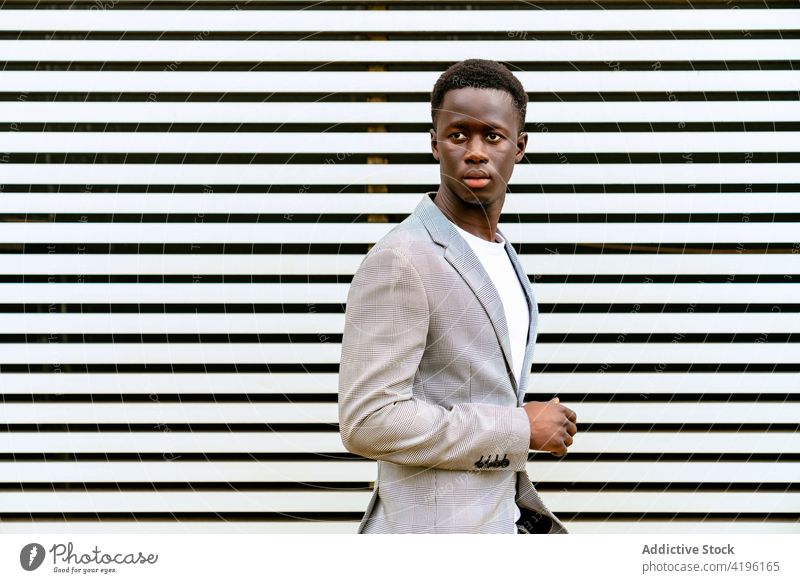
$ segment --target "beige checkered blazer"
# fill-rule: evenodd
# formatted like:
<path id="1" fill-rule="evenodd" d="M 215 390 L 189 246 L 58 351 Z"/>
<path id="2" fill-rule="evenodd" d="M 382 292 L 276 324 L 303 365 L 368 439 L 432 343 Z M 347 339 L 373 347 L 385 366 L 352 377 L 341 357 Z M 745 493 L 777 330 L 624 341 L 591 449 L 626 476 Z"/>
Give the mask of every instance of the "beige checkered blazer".
<path id="1" fill-rule="evenodd" d="M 530 325 L 520 387 L 511 371 L 511 347 L 501 299 L 481 263 L 467 243 L 426 193 L 412 214 L 380 240 L 367 254 L 354 276 L 348 295 L 339 379 L 339 416 L 342 440 L 348 451 L 379 461 L 375 488 L 358 533 L 515 533 L 514 504 L 518 505 L 531 532 L 567 533 L 566 528 L 544 504 L 526 472 L 530 430 L 523 404 L 535 340 L 538 312 L 530 284 L 510 243 L 505 245 L 529 301 Z"/>

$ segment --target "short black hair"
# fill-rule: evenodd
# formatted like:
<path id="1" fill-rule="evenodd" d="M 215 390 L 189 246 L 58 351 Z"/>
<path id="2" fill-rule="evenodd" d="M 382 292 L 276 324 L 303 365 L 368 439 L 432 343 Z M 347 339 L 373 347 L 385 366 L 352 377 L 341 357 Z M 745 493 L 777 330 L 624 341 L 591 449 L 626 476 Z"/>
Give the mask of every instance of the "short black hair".
<path id="1" fill-rule="evenodd" d="M 445 95 L 448 91 L 468 87 L 473 87 L 481 89 L 496 89 L 506 91 L 511 97 L 518 114 L 518 132 L 521 133 L 524 129 L 528 99 L 527 94 L 518 78 L 512 74 L 506 65 L 495 61 L 482 59 L 467 59 L 454 64 L 444 71 L 435 84 L 431 94 L 431 116 L 433 125 L 435 130 L 439 111 L 442 105 Z"/>

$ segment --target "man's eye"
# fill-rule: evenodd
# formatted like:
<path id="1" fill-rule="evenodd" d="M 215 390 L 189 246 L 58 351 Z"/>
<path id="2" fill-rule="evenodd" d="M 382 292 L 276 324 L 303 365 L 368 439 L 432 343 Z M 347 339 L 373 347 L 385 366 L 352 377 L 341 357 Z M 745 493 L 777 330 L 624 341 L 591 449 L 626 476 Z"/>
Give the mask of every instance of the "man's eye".
<path id="1" fill-rule="evenodd" d="M 495 142 L 499 141 L 503 138 L 499 134 L 493 133 L 489 133 L 488 136 L 490 140 L 490 141 Z"/>
<path id="2" fill-rule="evenodd" d="M 450 135 L 451 138 L 460 139 L 458 136 L 463 136 L 462 132 L 455 132 L 451 134 Z"/>

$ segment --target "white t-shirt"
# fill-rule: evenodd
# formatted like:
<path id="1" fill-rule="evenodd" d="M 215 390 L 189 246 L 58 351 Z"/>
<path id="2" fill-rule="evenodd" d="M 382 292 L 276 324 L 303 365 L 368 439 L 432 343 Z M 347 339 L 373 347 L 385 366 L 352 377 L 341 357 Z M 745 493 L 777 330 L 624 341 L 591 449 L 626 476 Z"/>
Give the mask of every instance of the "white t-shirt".
<path id="1" fill-rule="evenodd" d="M 512 355 L 512 370 L 519 386 L 521 379 L 523 363 L 529 327 L 529 315 L 526 297 L 510 259 L 505 249 L 505 240 L 500 234 L 496 232 L 496 242 L 491 242 L 476 236 L 451 223 L 468 243 L 482 264 L 499 294 L 503 305 L 508 329 Z M 520 518 L 521 512 L 515 503 L 515 522 Z"/>
<path id="2" fill-rule="evenodd" d="M 512 355 L 512 369 L 519 387 L 521 379 L 523 362 L 529 327 L 529 314 L 527 300 L 514 268 L 508 255 L 505 250 L 505 241 L 500 234 L 496 233 L 497 242 L 491 242 L 476 236 L 464 230 L 452 223 L 473 250 L 491 279 L 500 296 L 504 309 L 508 329 Z"/>

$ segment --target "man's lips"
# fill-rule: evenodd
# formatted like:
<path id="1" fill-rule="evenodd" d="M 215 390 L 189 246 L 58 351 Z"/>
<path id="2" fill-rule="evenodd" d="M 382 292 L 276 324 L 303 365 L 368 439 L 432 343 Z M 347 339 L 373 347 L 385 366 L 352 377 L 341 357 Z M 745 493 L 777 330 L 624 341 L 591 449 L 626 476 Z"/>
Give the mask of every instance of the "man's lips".
<path id="1" fill-rule="evenodd" d="M 463 180 L 464 183 L 471 188 L 482 188 L 488 185 L 491 179 L 487 174 L 483 173 L 468 173 L 464 175 Z"/>

